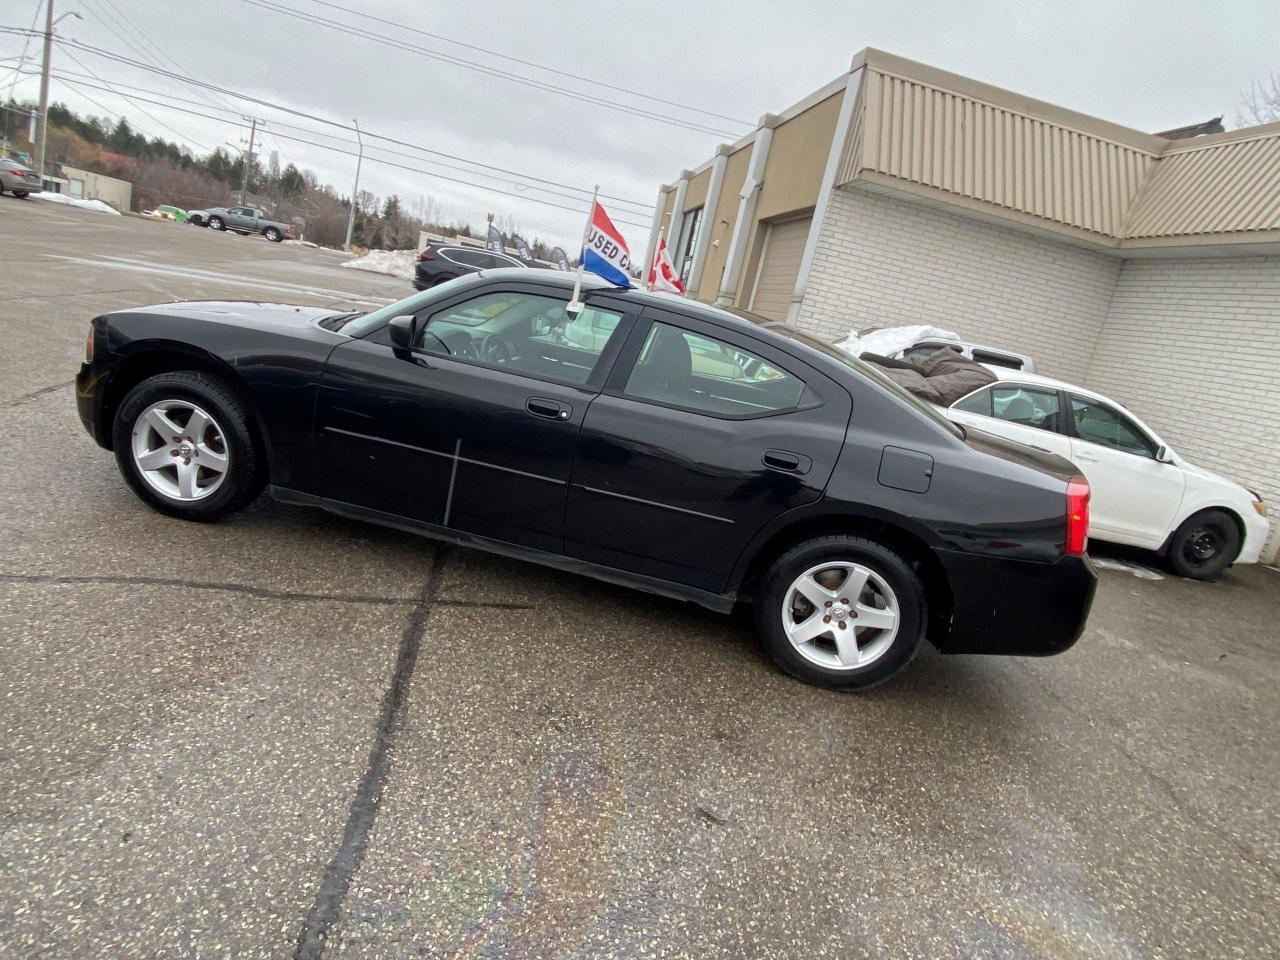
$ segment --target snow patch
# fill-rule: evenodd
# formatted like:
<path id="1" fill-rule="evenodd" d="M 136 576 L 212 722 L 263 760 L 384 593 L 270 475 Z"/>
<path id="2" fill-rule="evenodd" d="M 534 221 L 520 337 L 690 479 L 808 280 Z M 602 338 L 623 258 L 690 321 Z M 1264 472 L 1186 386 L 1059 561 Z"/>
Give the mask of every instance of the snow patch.
<path id="1" fill-rule="evenodd" d="M 95 212 L 117 215 L 121 215 L 119 211 L 99 200 L 75 197 L 63 194 L 47 192 L 30 194 L 31 199 L 47 201 L 77 207 Z"/>
<path id="2" fill-rule="evenodd" d="M 406 279 L 413 279 L 417 255 L 415 251 L 406 250 L 394 251 L 374 250 L 361 257 L 341 263 L 338 266 L 388 274 Z"/>
<path id="3" fill-rule="evenodd" d="M 1122 561 L 1091 556 L 1091 560 L 1094 566 L 1104 569 L 1126 572 L 1140 579 L 1159 581 L 1166 578 L 1162 575 L 1144 567 Z"/>

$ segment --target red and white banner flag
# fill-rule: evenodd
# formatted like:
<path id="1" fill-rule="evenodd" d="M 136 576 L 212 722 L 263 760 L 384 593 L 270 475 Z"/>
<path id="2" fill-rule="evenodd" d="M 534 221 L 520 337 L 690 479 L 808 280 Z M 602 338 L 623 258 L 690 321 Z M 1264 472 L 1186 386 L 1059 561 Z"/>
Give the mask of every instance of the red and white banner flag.
<path id="1" fill-rule="evenodd" d="M 648 277 L 647 284 L 649 290 L 655 290 L 685 295 L 685 290 L 684 284 L 676 273 L 669 255 L 665 237 L 660 237 Z"/>

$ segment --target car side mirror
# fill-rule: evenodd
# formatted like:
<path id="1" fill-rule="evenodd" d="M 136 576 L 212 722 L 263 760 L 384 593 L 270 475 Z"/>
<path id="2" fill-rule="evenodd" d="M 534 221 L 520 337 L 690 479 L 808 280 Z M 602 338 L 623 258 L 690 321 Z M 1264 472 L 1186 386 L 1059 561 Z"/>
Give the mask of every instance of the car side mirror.
<path id="1" fill-rule="evenodd" d="M 416 332 L 416 321 L 413 315 L 400 315 L 391 319 L 388 325 L 389 335 L 396 352 L 410 352 L 413 348 Z"/>
<path id="2" fill-rule="evenodd" d="M 1159 445 L 1156 451 L 1155 458 L 1158 462 L 1165 463 L 1173 463 L 1173 457 L 1166 445 Z"/>

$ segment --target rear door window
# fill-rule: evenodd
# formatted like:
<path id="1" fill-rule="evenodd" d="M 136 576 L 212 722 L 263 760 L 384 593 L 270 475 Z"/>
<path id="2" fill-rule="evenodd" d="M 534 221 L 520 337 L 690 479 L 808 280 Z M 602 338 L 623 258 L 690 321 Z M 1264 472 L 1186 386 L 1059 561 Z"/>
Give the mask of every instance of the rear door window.
<path id="1" fill-rule="evenodd" d="M 624 389 L 625 395 L 717 416 L 740 418 L 766 416 L 795 409 L 800 406 L 806 390 L 804 381 L 774 366 L 755 354 L 714 338 L 660 322 L 653 322 Z"/>
<path id="2" fill-rule="evenodd" d="M 1057 432 L 1061 426 L 1061 415 L 1058 391 L 1013 385 L 991 387 L 992 417 L 1012 423 Z"/>

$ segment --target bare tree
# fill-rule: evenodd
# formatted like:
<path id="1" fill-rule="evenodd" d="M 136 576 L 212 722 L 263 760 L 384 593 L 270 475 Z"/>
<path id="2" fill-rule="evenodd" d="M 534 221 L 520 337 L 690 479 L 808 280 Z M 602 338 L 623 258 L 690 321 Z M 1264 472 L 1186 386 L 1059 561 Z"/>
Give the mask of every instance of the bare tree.
<path id="1" fill-rule="evenodd" d="M 1266 81 L 1256 80 L 1252 81 L 1248 89 L 1241 94 L 1241 108 L 1237 111 L 1236 120 L 1238 125 L 1243 126 L 1280 121 L 1280 73 L 1273 72 Z"/>

